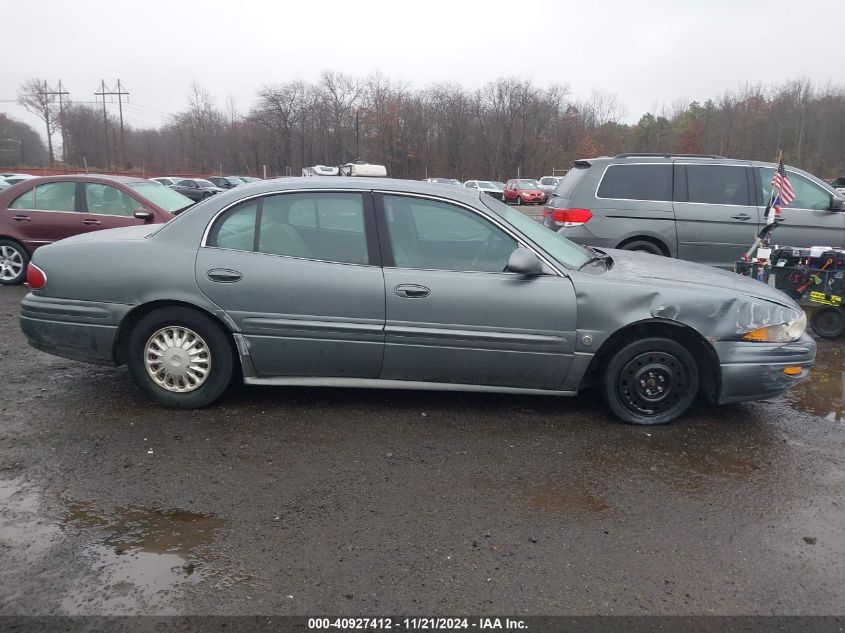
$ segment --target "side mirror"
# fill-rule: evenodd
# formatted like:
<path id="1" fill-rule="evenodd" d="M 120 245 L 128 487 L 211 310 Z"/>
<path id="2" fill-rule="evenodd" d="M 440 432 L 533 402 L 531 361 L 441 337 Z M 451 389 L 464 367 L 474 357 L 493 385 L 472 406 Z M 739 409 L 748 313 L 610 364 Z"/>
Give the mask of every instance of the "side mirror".
<path id="1" fill-rule="evenodd" d="M 534 253 L 522 247 L 519 247 L 511 253 L 505 271 L 516 273 L 528 276 L 534 276 L 543 274 L 543 266 L 541 262 Z"/>
<path id="2" fill-rule="evenodd" d="M 837 197 L 832 197 L 830 211 L 835 212 L 841 212 L 845 211 L 845 199 Z"/>
<path id="3" fill-rule="evenodd" d="M 147 210 L 138 208 L 134 213 L 134 217 L 141 220 L 148 221 L 153 219 L 153 213 Z"/>

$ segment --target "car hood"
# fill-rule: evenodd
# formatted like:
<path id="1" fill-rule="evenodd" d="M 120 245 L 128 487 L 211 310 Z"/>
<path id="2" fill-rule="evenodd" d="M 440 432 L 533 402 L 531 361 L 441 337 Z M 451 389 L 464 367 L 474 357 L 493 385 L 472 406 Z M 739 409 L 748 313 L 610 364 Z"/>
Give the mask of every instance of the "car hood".
<path id="1" fill-rule="evenodd" d="M 801 310 L 797 303 L 787 295 L 773 287 L 742 275 L 700 264 L 640 252 L 615 249 L 601 249 L 613 258 L 614 265 L 602 277 L 619 281 L 681 288 L 697 288 L 710 291 L 723 291 L 734 294 L 740 294 L 767 301 L 799 311 Z"/>

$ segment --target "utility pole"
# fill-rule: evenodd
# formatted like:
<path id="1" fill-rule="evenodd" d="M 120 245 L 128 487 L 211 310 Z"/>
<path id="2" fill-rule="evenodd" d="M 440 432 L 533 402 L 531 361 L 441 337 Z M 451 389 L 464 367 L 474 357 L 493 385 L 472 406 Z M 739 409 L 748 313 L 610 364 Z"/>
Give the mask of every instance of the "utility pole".
<path id="1" fill-rule="evenodd" d="M 122 107 L 122 96 L 130 93 L 122 91 L 120 79 L 117 79 L 117 92 L 119 108 L 120 128 L 120 134 L 121 132 L 120 141 L 121 165 L 122 169 L 126 167 L 125 143 L 124 126 Z"/>
<path id="2" fill-rule="evenodd" d="M 108 121 L 106 107 L 106 93 L 104 80 L 101 80 L 101 92 L 94 92 L 95 96 L 102 96 L 103 104 L 104 139 L 103 145 L 105 153 L 106 165 L 105 164 L 106 169 L 110 169 L 110 164 L 108 146 L 109 146 L 108 135 Z"/>
<path id="3" fill-rule="evenodd" d="M 103 100 L 103 105 L 104 127 L 106 142 L 108 142 L 108 125 L 105 96 L 118 96 L 120 130 L 119 161 L 121 168 L 126 166 L 125 147 L 125 139 L 124 124 L 122 108 L 122 97 L 131 94 L 123 90 L 119 78 L 117 81 L 117 88 L 106 92 L 104 80 L 101 80 L 101 92 L 94 92 L 95 96 L 102 96 Z M 107 163 L 108 161 L 108 152 L 107 154 Z"/>
<path id="4" fill-rule="evenodd" d="M 64 111 L 63 96 L 69 95 L 69 92 L 63 90 L 61 80 L 58 81 L 58 90 L 48 91 L 46 81 L 45 82 L 45 90 L 44 94 L 49 97 L 58 96 L 59 100 L 59 122 L 62 141 L 62 162 L 67 163 L 67 142 L 66 127 Z"/>

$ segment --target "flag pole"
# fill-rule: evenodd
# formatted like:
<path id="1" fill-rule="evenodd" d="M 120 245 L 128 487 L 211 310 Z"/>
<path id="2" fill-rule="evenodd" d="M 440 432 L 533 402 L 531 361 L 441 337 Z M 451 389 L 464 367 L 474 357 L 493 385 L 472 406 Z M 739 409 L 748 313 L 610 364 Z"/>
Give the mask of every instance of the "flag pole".
<path id="1" fill-rule="evenodd" d="M 770 222 L 770 215 L 772 212 L 772 205 L 779 191 L 779 189 L 776 194 L 776 188 L 772 185 L 770 194 L 770 198 L 766 207 L 764 216 L 766 221 L 764 229 L 774 222 L 774 217 L 772 217 Z M 751 246 L 745 254 L 745 258 L 749 259 L 756 248 L 762 244 L 762 239 L 758 234 Z M 776 170 L 782 165 L 783 151 L 782 148 L 779 152 Z"/>

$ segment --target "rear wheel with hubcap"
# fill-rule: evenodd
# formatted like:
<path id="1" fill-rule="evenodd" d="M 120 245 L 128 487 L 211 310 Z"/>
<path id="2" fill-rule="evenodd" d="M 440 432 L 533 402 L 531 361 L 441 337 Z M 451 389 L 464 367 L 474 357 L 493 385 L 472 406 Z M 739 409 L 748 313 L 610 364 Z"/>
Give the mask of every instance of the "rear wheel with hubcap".
<path id="1" fill-rule="evenodd" d="M 682 415 L 694 401 L 699 387 L 699 374 L 695 359 L 685 347 L 676 341 L 666 338 L 649 338 L 626 345 L 611 356 L 604 368 L 603 391 L 606 402 L 615 415 L 629 423 L 647 425 L 667 423 Z"/>
<path id="2" fill-rule="evenodd" d="M 0 285 L 17 285 L 23 283 L 26 277 L 26 271 L 29 260 L 29 256 L 27 252 L 21 245 L 14 241 L 7 239 L 0 239 Z"/>
<path id="3" fill-rule="evenodd" d="M 231 346 L 221 326 L 209 316 L 188 307 L 174 306 L 156 310 L 143 317 L 130 332 L 128 344 L 128 367 L 138 387 L 153 400 L 166 406 L 178 408 L 198 408 L 212 403 L 224 392 L 230 381 L 233 369 L 233 355 Z"/>

